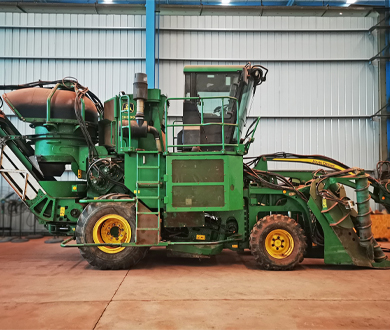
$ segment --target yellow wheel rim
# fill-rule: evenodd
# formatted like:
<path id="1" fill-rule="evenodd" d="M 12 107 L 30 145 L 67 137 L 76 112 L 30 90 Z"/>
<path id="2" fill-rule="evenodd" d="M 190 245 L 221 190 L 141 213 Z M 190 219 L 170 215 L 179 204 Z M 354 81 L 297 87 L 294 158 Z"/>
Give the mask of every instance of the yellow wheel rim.
<path id="1" fill-rule="evenodd" d="M 291 255 L 294 248 L 294 241 L 290 233 L 285 230 L 277 229 L 270 232 L 267 236 L 265 240 L 265 246 L 268 254 L 274 258 L 278 259 L 282 259 L 286 258 Z"/>
<path id="2" fill-rule="evenodd" d="M 127 220 L 120 216 L 115 214 L 109 214 L 99 219 L 94 226 L 93 231 L 93 239 L 94 243 L 129 243 L 131 239 L 131 229 L 130 225 Z M 102 251 L 106 253 L 113 254 L 118 253 L 125 249 L 125 247 L 121 247 L 99 246 L 98 248 Z"/>

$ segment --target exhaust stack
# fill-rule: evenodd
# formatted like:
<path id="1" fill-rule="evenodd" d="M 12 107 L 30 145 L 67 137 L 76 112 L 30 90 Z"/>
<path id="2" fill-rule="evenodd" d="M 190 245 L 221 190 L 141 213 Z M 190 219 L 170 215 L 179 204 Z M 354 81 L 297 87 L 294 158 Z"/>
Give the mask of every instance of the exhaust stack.
<path id="1" fill-rule="evenodd" d="M 137 112 L 135 118 L 139 126 L 142 126 L 144 121 L 144 102 L 147 100 L 148 96 L 148 92 L 147 75 L 144 73 L 135 73 L 134 81 L 133 86 L 133 97 L 137 102 Z"/>

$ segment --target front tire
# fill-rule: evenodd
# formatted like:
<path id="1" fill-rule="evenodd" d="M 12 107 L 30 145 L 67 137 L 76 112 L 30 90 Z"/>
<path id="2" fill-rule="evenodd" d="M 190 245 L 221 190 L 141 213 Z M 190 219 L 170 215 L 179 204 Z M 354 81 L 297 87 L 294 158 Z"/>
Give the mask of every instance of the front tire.
<path id="1" fill-rule="evenodd" d="M 250 246 L 251 252 L 260 268 L 268 270 L 291 270 L 298 264 L 303 261 L 306 245 L 306 238 L 302 229 L 295 221 L 287 216 L 278 214 L 264 217 L 256 222 L 250 236 Z"/>
<path id="2" fill-rule="evenodd" d="M 76 241 L 78 244 L 87 243 L 126 243 L 135 241 L 136 221 L 135 204 L 127 202 L 111 202 L 97 203 L 90 203 L 84 210 L 80 216 L 76 228 Z M 90 247 L 79 247 L 82 257 L 87 260 L 89 264 L 103 270 L 109 269 L 113 270 L 124 269 L 128 269 L 138 263 L 146 254 L 149 248 L 147 247 L 125 247 L 94 246 Z M 129 198 L 128 196 L 112 194 L 101 198 L 108 199 Z"/>

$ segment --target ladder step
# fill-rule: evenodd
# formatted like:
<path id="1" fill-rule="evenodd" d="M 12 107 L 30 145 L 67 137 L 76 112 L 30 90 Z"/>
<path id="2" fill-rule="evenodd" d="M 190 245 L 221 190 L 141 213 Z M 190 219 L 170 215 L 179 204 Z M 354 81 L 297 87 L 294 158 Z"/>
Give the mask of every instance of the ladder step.
<path id="1" fill-rule="evenodd" d="M 139 169 L 157 169 L 160 167 L 158 166 L 138 166 Z"/>
<path id="2" fill-rule="evenodd" d="M 159 230 L 159 228 L 137 228 L 137 230 L 151 230 L 156 231 L 154 230 Z"/>
<path id="3" fill-rule="evenodd" d="M 157 215 L 161 213 L 157 212 L 137 212 L 138 215 L 148 215 L 152 214 L 153 215 Z"/>

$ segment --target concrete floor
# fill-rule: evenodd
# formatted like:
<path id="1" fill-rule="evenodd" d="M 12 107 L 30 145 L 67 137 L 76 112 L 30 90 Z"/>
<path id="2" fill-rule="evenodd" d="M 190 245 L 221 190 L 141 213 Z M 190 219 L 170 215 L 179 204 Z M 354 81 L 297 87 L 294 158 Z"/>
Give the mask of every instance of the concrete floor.
<path id="1" fill-rule="evenodd" d="M 258 270 L 249 252 L 242 255 L 227 251 L 213 259 L 206 260 L 167 258 L 164 249 L 152 249 L 144 260 L 131 271 L 101 271 L 91 268 L 76 249 L 44 244 L 44 238 L 23 243 L 1 243 L 0 251 L 0 329 L 261 329 L 390 329 L 390 270 L 374 270 L 345 267 L 325 266 L 321 260 L 307 260 L 295 270 L 290 272 L 274 272 Z M 389 242 L 382 245 L 390 247 Z"/>

